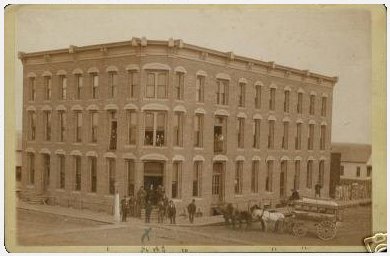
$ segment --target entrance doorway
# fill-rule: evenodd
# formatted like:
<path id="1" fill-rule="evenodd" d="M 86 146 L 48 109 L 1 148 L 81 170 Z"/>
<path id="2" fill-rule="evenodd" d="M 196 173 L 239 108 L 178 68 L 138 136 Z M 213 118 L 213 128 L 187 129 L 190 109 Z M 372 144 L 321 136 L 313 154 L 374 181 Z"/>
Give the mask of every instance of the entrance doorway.
<path id="1" fill-rule="evenodd" d="M 224 171 L 225 163 L 223 162 L 215 162 L 213 166 L 212 185 L 212 197 L 213 203 L 217 204 L 223 202 L 224 186 Z"/>
<path id="2" fill-rule="evenodd" d="M 158 161 L 147 161 L 149 162 L 144 162 L 144 187 L 147 193 L 147 200 L 151 200 L 152 204 L 157 204 L 157 188 L 164 185 L 164 162 Z"/>

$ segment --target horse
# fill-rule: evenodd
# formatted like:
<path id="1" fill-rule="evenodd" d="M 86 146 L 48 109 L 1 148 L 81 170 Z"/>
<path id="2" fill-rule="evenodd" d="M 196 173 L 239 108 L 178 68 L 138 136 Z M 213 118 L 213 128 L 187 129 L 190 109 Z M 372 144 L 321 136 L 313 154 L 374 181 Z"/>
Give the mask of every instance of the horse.
<path id="1" fill-rule="evenodd" d="M 284 214 L 273 210 L 270 210 L 262 209 L 256 205 L 251 207 L 252 218 L 260 221 L 262 225 L 262 229 L 263 231 L 267 230 L 271 230 L 271 227 L 273 227 L 273 232 L 276 232 L 281 230 L 282 229 L 285 217 Z"/>
<path id="2" fill-rule="evenodd" d="M 225 220 L 225 225 L 227 225 L 231 224 L 233 229 L 237 228 L 236 227 L 236 224 L 238 224 L 238 227 L 241 229 L 243 223 L 247 224 L 246 225 L 246 229 L 251 225 L 252 219 L 252 215 L 250 212 L 246 211 L 242 211 L 237 208 L 234 208 L 232 204 L 230 202 L 226 207 L 222 207 L 222 210 L 223 216 Z"/>

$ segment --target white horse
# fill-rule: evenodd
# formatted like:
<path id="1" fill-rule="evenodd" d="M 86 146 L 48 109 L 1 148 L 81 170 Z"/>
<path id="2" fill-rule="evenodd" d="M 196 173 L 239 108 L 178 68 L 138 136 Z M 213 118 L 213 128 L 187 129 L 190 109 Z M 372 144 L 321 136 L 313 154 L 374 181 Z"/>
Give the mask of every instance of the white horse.
<path id="1" fill-rule="evenodd" d="M 262 209 L 256 205 L 251 208 L 252 218 L 255 220 L 259 220 L 262 224 L 263 230 L 267 231 L 272 230 L 275 232 L 279 230 L 280 230 L 282 224 L 283 224 L 285 217 L 283 213 L 272 210 L 268 210 Z"/>

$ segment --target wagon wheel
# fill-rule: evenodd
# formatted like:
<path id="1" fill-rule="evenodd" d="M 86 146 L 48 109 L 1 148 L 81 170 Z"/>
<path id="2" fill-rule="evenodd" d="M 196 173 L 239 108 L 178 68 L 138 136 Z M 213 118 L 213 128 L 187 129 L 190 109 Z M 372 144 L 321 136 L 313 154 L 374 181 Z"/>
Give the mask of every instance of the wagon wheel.
<path id="1" fill-rule="evenodd" d="M 307 232 L 307 228 L 303 225 L 305 224 L 296 223 L 294 225 L 293 223 L 292 231 L 293 235 L 297 237 L 303 237 L 305 236 Z"/>
<path id="2" fill-rule="evenodd" d="M 337 228 L 334 222 L 327 220 L 320 222 L 317 226 L 317 235 L 320 239 L 324 240 L 328 240 L 332 239 L 336 236 Z"/>

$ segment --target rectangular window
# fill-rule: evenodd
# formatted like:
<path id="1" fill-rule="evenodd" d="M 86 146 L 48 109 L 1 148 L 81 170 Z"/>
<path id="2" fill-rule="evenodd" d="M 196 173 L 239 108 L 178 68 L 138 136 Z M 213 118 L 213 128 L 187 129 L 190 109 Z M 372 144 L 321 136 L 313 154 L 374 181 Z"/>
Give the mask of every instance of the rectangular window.
<path id="1" fill-rule="evenodd" d="M 203 76 L 199 76 L 199 74 L 196 78 L 196 101 L 199 102 L 204 102 L 204 91 L 205 77 Z"/>
<path id="2" fill-rule="evenodd" d="M 92 111 L 91 114 L 91 141 L 92 143 L 96 143 L 97 142 L 98 134 L 98 112 L 96 111 Z"/>
<path id="3" fill-rule="evenodd" d="M 166 144 L 166 114 L 163 112 L 145 112 L 145 130 L 144 145 L 157 146 L 165 146 Z"/>
<path id="4" fill-rule="evenodd" d="M 60 129 L 59 134 L 59 140 L 60 142 L 64 142 L 66 134 L 66 125 L 67 127 L 66 120 L 66 115 L 64 111 L 60 111 L 58 112 L 59 118 L 59 125 Z"/>
<path id="5" fill-rule="evenodd" d="M 97 157 L 91 156 L 93 157 L 89 157 L 90 173 L 90 192 L 95 193 L 97 192 Z"/>
<path id="6" fill-rule="evenodd" d="M 127 175 L 127 195 L 130 196 L 135 196 L 135 165 L 134 160 L 126 160 L 125 163 L 126 163 Z"/>
<path id="7" fill-rule="evenodd" d="M 128 82 L 129 94 L 130 98 L 137 98 L 138 94 L 137 79 L 137 73 L 133 71 L 129 71 L 128 74 Z"/>
<path id="8" fill-rule="evenodd" d="M 244 135 L 245 123 L 245 119 L 243 118 L 238 118 L 238 148 L 244 148 Z"/>
<path id="9" fill-rule="evenodd" d="M 83 84 L 83 76 L 80 74 L 76 74 L 75 76 L 76 92 L 76 99 L 81 99 Z"/>
<path id="10" fill-rule="evenodd" d="M 52 78 L 49 76 L 45 76 L 44 79 L 45 96 L 44 98 L 45 100 L 49 100 L 51 99 L 52 85 Z"/>
<path id="11" fill-rule="evenodd" d="M 60 99 L 62 100 L 66 100 L 67 96 L 67 80 L 66 76 L 62 75 L 60 77 L 60 87 L 61 85 L 60 94 Z"/>
<path id="12" fill-rule="evenodd" d="M 50 155 L 48 154 L 43 154 L 43 168 L 44 174 L 43 172 L 44 178 L 44 185 L 46 188 L 48 187 L 50 183 L 51 165 L 50 160 L 51 162 Z"/>
<path id="13" fill-rule="evenodd" d="M 225 152 L 226 148 L 226 143 L 227 127 L 227 117 L 223 116 L 216 116 L 215 118 L 214 131 L 214 152 L 217 153 L 221 153 Z"/>
<path id="14" fill-rule="evenodd" d="M 320 160 L 319 165 L 319 171 L 318 180 L 318 184 L 320 184 L 322 188 L 324 185 L 324 160 Z"/>
<path id="15" fill-rule="evenodd" d="M 320 138 L 320 150 L 325 150 L 325 145 L 326 131 L 326 127 L 325 125 L 321 125 Z"/>
<path id="16" fill-rule="evenodd" d="M 167 77 L 168 77 L 166 72 L 161 72 L 159 73 L 158 74 L 157 92 L 157 98 L 163 99 L 161 98 L 167 98 Z"/>
<path id="17" fill-rule="evenodd" d="M 356 169 L 356 177 L 360 177 L 360 168 L 359 165 Z"/>
<path id="18" fill-rule="evenodd" d="M 109 150 L 116 150 L 117 148 L 117 112 L 115 111 L 110 111 L 109 114 L 110 133 L 109 146 Z"/>
<path id="19" fill-rule="evenodd" d="M 148 98 L 155 98 L 156 96 L 156 90 L 157 92 L 157 98 L 167 98 L 167 72 L 155 72 L 149 71 L 147 74 L 146 96 Z"/>
<path id="20" fill-rule="evenodd" d="M 155 98 L 155 79 L 156 74 L 154 73 L 147 73 L 147 77 L 146 92 L 146 97 L 149 98 Z"/>
<path id="21" fill-rule="evenodd" d="M 314 138 L 314 124 L 309 124 L 309 128 L 308 141 L 308 150 L 313 150 Z"/>
<path id="22" fill-rule="evenodd" d="M 193 191 L 192 196 L 196 197 L 200 197 L 201 195 L 201 186 L 202 168 L 202 161 L 196 161 L 194 162 L 193 179 Z"/>
<path id="23" fill-rule="evenodd" d="M 74 156 L 75 168 L 75 188 L 74 186 L 75 191 L 80 191 L 81 189 L 81 156 Z"/>
<path id="24" fill-rule="evenodd" d="M 289 123 L 287 122 L 283 122 L 283 131 L 282 144 L 282 148 L 286 150 L 288 149 L 289 138 L 288 134 L 289 136 Z"/>
<path id="25" fill-rule="evenodd" d="M 371 166 L 367 166 L 367 171 L 366 175 L 367 177 L 371 177 L 372 169 L 372 167 Z"/>
<path id="26" fill-rule="evenodd" d="M 260 109 L 261 107 L 261 100 L 262 90 L 262 86 L 258 85 L 257 87 L 256 85 L 255 101 L 255 107 L 256 109 Z"/>
<path id="27" fill-rule="evenodd" d="M 46 141 L 50 141 L 51 139 L 51 112 L 49 111 L 44 111 L 44 115 L 45 131 L 45 139 Z"/>
<path id="28" fill-rule="evenodd" d="M 234 184 L 234 188 L 235 194 L 242 194 L 242 186 L 243 176 L 242 178 L 243 172 L 243 161 L 237 161 L 236 164 L 235 177 Z"/>
<path id="29" fill-rule="evenodd" d="M 181 72 L 177 72 L 175 78 L 175 82 L 174 93 L 175 99 L 179 100 L 183 100 L 184 88 L 184 73 Z"/>
<path id="30" fill-rule="evenodd" d="M 128 141 L 127 141 L 129 145 L 134 145 L 136 144 L 137 128 L 137 115 L 135 111 L 129 111 L 127 112 L 128 122 Z"/>
<path id="31" fill-rule="evenodd" d="M 65 187 L 65 155 L 58 155 L 58 161 L 59 173 L 58 188 L 60 189 L 64 189 Z"/>
<path id="32" fill-rule="evenodd" d="M 301 162 L 300 160 L 296 160 L 295 162 L 295 166 L 294 183 L 294 188 L 295 190 L 299 190 L 300 178 Z"/>
<path id="33" fill-rule="evenodd" d="M 115 159 L 113 158 L 107 158 L 108 170 L 109 173 L 108 174 L 109 178 L 108 183 L 109 190 L 109 194 L 113 195 L 114 193 L 115 195 L 115 184 L 116 178 L 115 180 L 116 172 L 116 166 Z"/>
<path id="34" fill-rule="evenodd" d="M 30 93 L 29 100 L 31 101 L 35 101 L 36 97 L 36 82 L 35 77 L 30 77 L 29 80 L 29 85 Z"/>
<path id="35" fill-rule="evenodd" d="M 97 73 L 91 73 L 92 87 L 92 97 L 93 99 L 97 99 L 98 97 L 99 78 Z"/>
<path id="36" fill-rule="evenodd" d="M 35 181 L 35 155 L 32 153 L 28 153 L 28 161 L 29 179 L 29 183 L 30 185 L 34 185 Z"/>
<path id="37" fill-rule="evenodd" d="M 295 145 L 295 149 L 297 150 L 301 150 L 301 146 L 302 130 L 302 123 L 297 123 L 296 126 L 296 132 Z"/>
<path id="38" fill-rule="evenodd" d="M 299 92 L 298 94 L 297 105 L 297 112 L 298 114 L 302 114 L 303 102 L 303 93 Z"/>
<path id="39" fill-rule="evenodd" d="M 321 116 L 324 116 L 325 117 L 327 113 L 327 97 L 322 97 L 321 112 Z"/>
<path id="40" fill-rule="evenodd" d="M 29 122 L 30 126 L 29 137 L 30 140 L 34 141 L 36 137 L 36 113 L 32 111 L 28 112 L 29 114 Z"/>
<path id="41" fill-rule="evenodd" d="M 182 162 L 179 162 L 177 161 L 173 163 L 172 183 L 172 198 L 180 198 L 180 182 L 182 166 Z"/>
<path id="42" fill-rule="evenodd" d="M 218 79 L 217 82 L 217 104 L 223 105 L 227 105 L 228 103 L 228 91 L 229 81 L 227 80 Z"/>
<path id="43" fill-rule="evenodd" d="M 239 102 L 238 106 L 241 107 L 245 107 L 245 97 L 246 89 L 245 91 L 246 84 L 244 83 L 239 83 Z"/>
<path id="44" fill-rule="evenodd" d="M 175 112 L 174 117 L 174 128 L 173 126 L 174 134 L 174 146 L 177 146 L 182 147 L 183 145 L 183 113 L 181 112 Z M 161 125 L 163 125 L 162 123 Z"/>
<path id="45" fill-rule="evenodd" d="M 268 147 L 269 149 L 273 149 L 274 147 L 274 125 L 275 121 L 273 120 L 269 120 L 269 124 L 268 141 Z"/>
<path id="46" fill-rule="evenodd" d="M 344 176 L 344 167 L 342 164 L 340 167 L 340 176 Z"/>
<path id="47" fill-rule="evenodd" d="M 117 94 L 117 78 L 118 76 L 116 72 L 109 72 L 109 97 L 111 98 L 115 98 Z"/>
<path id="48" fill-rule="evenodd" d="M 314 161 L 310 160 L 307 162 L 307 166 L 306 183 L 306 187 L 309 189 L 313 188 L 312 187 L 312 174 L 313 166 L 313 162 Z"/>
<path id="49" fill-rule="evenodd" d="M 309 113 L 310 115 L 314 115 L 315 111 L 315 95 L 310 95 L 310 102 Z"/>
<path id="50" fill-rule="evenodd" d="M 284 95 L 284 111 L 285 113 L 289 113 L 290 99 L 290 92 L 289 90 L 285 90 Z"/>
<path id="51" fill-rule="evenodd" d="M 197 147 L 203 147 L 203 118 L 204 118 L 203 114 L 195 114 L 194 121 L 194 146 Z"/>
<path id="52" fill-rule="evenodd" d="M 266 182 L 266 192 L 272 192 L 273 190 L 273 168 L 274 164 L 272 160 L 268 160 L 270 161 L 267 161 L 267 165 Z"/>
<path id="53" fill-rule="evenodd" d="M 276 88 L 270 88 L 270 94 L 269 109 L 270 110 L 272 111 L 275 110 L 275 98 Z"/>
<path id="54" fill-rule="evenodd" d="M 260 161 L 256 160 L 254 161 L 252 161 L 251 179 L 251 192 L 253 193 L 257 193 L 259 192 L 258 189 L 259 170 L 260 168 Z"/>
<path id="55" fill-rule="evenodd" d="M 259 119 L 254 119 L 253 136 L 253 148 L 259 149 L 260 147 L 260 130 L 261 120 Z"/>
<path id="56" fill-rule="evenodd" d="M 76 126 L 76 134 L 75 138 L 76 142 L 81 142 L 82 140 L 82 113 L 81 111 L 77 111 L 75 112 Z"/>

